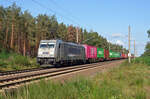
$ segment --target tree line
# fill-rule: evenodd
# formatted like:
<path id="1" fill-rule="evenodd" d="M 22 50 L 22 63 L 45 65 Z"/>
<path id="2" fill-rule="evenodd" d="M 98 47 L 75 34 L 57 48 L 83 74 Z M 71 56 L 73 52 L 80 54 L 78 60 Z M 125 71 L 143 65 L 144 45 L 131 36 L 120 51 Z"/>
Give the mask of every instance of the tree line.
<path id="1" fill-rule="evenodd" d="M 145 47 L 145 52 L 141 55 L 144 56 L 150 56 L 150 42 L 147 42 L 146 46 Z M 150 28 L 147 32 L 148 34 L 148 38 L 150 38 Z"/>
<path id="2" fill-rule="evenodd" d="M 32 56 L 36 56 L 40 40 L 59 39 L 66 41 L 83 44 L 87 44 L 107 49 L 112 49 L 110 50 L 116 51 L 123 52 L 121 51 L 127 52 L 127 50 L 123 48 L 124 47 L 119 45 L 113 44 L 108 42 L 106 38 L 102 37 L 99 33 L 92 31 L 88 31 L 85 29 L 71 25 L 67 25 L 63 23 L 58 23 L 57 19 L 56 19 L 55 15 L 49 16 L 45 14 L 39 14 L 38 16 L 34 17 L 27 11 L 21 11 L 21 8 L 19 7 L 15 4 L 5 8 L 2 6 L 0 6 L 0 47 L 3 48 L 10 50 L 12 50 L 25 56 L 27 55 Z M 78 41 L 76 40 L 77 38 L 77 33 L 78 35 Z"/>

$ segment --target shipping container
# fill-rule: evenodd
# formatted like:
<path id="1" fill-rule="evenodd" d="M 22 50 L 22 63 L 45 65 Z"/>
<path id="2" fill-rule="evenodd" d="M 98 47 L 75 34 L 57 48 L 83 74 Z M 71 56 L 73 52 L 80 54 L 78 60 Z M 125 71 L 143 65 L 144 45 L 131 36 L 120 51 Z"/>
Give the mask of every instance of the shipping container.
<path id="1" fill-rule="evenodd" d="M 110 50 L 109 52 L 109 56 L 111 59 L 120 58 L 120 53 L 118 52 L 114 52 Z"/>
<path id="2" fill-rule="evenodd" d="M 121 56 L 121 58 L 126 58 L 126 54 L 124 53 L 122 53 Z"/>
<path id="3" fill-rule="evenodd" d="M 125 56 L 125 54 L 123 53 L 121 53 L 121 58 L 124 58 Z"/>
<path id="4" fill-rule="evenodd" d="M 97 57 L 98 59 L 103 58 L 104 59 L 105 58 L 104 55 L 104 49 L 102 48 L 97 48 Z"/>
<path id="5" fill-rule="evenodd" d="M 86 59 L 87 60 L 94 60 L 94 62 L 97 58 L 97 48 L 94 46 L 92 46 L 84 44 L 85 45 L 83 45 L 85 49 Z"/>
<path id="6" fill-rule="evenodd" d="M 128 54 L 127 53 L 123 53 L 122 56 L 124 58 L 128 58 Z"/>
<path id="7" fill-rule="evenodd" d="M 105 60 L 109 60 L 109 50 L 104 49 L 104 56 Z"/>
<path id="8" fill-rule="evenodd" d="M 128 58 L 128 54 L 125 54 L 125 58 Z"/>

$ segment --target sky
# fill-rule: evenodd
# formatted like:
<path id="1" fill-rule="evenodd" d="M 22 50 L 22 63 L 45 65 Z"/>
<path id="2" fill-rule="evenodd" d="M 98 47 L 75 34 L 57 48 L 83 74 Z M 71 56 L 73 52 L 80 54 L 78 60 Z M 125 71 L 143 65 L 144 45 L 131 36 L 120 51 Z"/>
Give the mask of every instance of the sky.
<path id="1" fill-rule="evenodd" d="M 6 7 L 10 5 L 14 2 L 24 10 L 28 10 L 32 15 L 36 17 L 39 14 L 56 15 L 58 22 L 63 22 L 68 25 L 71 24 L 87 29 L 88 31 L 92 30 L 97 32 L 104 37 L 108 39 L 109 42 L 120 44 L 124 46 L 124 47 L 128 49 L 128 27 L 130 24 L 131 30 L 131 51 L 133 54 L 133 42 L 135 39 L 136 45 L 136 47 L 137 55 L 141 55 L 144 51 L 145 46 L 148 41 L 149 41 L 147 33 L 147 30 L 150 29 L 150 8 L 149 3 L 150 5 L 150 0 L 0 0 L 0 5 Z"/>

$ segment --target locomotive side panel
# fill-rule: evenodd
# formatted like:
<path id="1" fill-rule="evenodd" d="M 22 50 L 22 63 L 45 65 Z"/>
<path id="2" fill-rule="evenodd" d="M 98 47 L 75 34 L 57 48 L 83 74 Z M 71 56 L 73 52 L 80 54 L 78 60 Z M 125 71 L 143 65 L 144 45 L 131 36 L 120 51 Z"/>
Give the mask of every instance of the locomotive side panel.
<path id="1" fill-rule="evenodd" d="M 62 64 L 64 62 L 65 63 L 70 62 L 81 61 L 85 61 L 85 52 L 84 47 L 81 46 L 76 44 L 69 43 L 63 42 L 64 43 L 60 43 L 60 49 L 59 60 Z"/>

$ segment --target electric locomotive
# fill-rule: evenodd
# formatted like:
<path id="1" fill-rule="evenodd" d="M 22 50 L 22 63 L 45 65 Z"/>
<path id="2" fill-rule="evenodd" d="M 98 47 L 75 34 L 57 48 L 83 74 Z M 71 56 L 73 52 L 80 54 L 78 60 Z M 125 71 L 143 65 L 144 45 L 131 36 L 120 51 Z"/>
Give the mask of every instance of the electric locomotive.
<path id="1" fill-rule="evenodd" d="M 86 60 L 85 55 L 85 50 L 83 46 L 82 45 L 68 42 L 65 42 L 61 40 L 41 40 L 39 46 L 37 59 L 37 63 L 41 64 L 39 65 L 46 64 L 58 65 L 61 64 L 70 64 L 81 63 L 85 63 Z"/>

